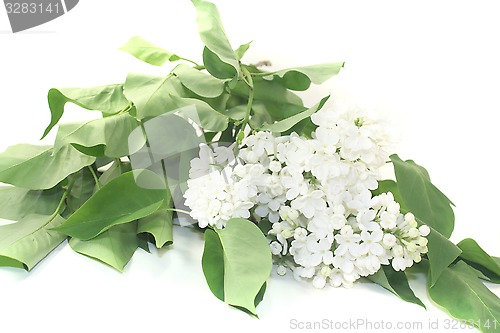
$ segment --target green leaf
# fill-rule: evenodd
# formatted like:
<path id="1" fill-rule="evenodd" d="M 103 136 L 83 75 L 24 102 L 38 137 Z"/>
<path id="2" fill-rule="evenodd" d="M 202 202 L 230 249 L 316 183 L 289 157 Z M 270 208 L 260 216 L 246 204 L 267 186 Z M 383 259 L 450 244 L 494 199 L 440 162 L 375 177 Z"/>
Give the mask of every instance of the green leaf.
<path id="1" fill-rule="evenodd" d="M 212 3 L 200 0 L 192 0 L 197 12 L 197 16 L 196 20 L 200 37 L 206 48 L 216 55 L 220 60 L 222 62 L 232 67 L 232 74 L 230 77 L 240 77 L 240 68 L 237 56 L 236 55 L 231 46 L 226 34 L 218 11 L 215 5 Z"/>
<path id="2" fill-rule="evenodd" d="M 67 198 L 66 203 L 67 201 L 66 209 L 63 215 L 66 218 L 72 214 L 76 211 L 93 195 L 95 187 L 95 181 L 89 169 L 90 168 L 85 168 L 80 171 L 74 174 L 69 177 L 70 181 L 74 181 L 73 186 Z"/>
<path id="3" fill-rule="evenodd" d="M 83 240 L 91 239 L 112 227 L 112 226 L 129 222 L 142 218 L 151 214 L 158 210 L 162 204 L 165 197 L 165 185 L 159 177 L 153 172 L 146 170 L 133 170 L 135 171 L 125 173 L 106 184 L 97 192 L 61 226 L 56 229 L 67 235 Z"/>
<path id="4" fill-rule="evenodd" d="M 183 96 L 183 88 L 178 78 L 172 75 L 161 77 L 144 74 L 138 74 L 130 73 L 127 77 L 124 87 L 124 92 L 128 99 L 132 101 L 136 107 L 137 117 L 140 120 L 149 117 L 157 116 L 173 110 L 177 107 L 171 103 L 170 94 Z"/>
<path id="5" fill-rule="evenodd" d="M 269 232 L 272 228 L 273 223 L 272 223 L 267 219 L 262 219 L 258 224 L 259 229 L 261 230 L 263 234 L 267 237 L 267 236 Z"/>
<path id="6" fill-rule="evenodd" d="M 203 62 L 206 69 L 213 77 L 224 80 L 230 79 L 235 77 L 236 73 L 234 67 L 222 61 L 216 54 L 210 51 L 206 46 L 203 51 Z"/>
<path id="7" fill-rule="evenodd" d="M 181 59 L 180 57 L 154 44 L 147 41 L 140 37 L 136 36 L 130 39 L 127 43 L 119 49 L 122 50 L 130 54 L 140 60 L 152 65 L 161 66 L 168 61 L 173 62 Z"/>
<path id="8" fill-rule="evenodd" d="M 149 246 L 150 239 L 151 235 L 149 234 L 143 233 L 139 233 L 141 234 L 137 234 L 138 246 L 139 248 L 148 253 L 151 253 Z"/>
<path id="9" fill-rule="evenodd" d="M 460 255 L 461 251 L 457 246 L 433 228 L 431 228 L 431 233 L 427 236 L 428 244 L 427 243 L 428 251 L 427 255 L 429 260 L 430 268 L 430 285 L 433 286 L 439 278 L 442 273 Z"/>
<path id="10" fill-rule="evenodd" d="M 260 128 L 266 125 L 266 124 L 273 123 L 275 119 L 271 115 L 269 111 L 268 104 L 259 101 L 255 101 L 252 106 L 251 117 L 249 123 L 252 129 L 256 129 Z M 243 119 L 246 114 L 247 105 L 243 105 L 245 114 L 244 113 Z M 240 110 L 232 110 L 233 114 L 236 111 L 242 111 Z"/>
<path id="11" fill-rule="evenodd" d="M 173 233 L 172 214 L 172 210 L 161 209 L 150 215 L 139 220 L 138 224 L 137 233 L 147 233 L 151 234 L 154 238 L 156 247 L 159 249 L 166 245 L 169 245 L 173 243 Z"/>
<path id="12" fill-rule="evenodd" d="M 238 106 L 234 106 L 228 109 L 226 113 L 229 118 L 235 120 L 243 120 L 245 117 L 246 113 L 247 105 L 236 105 Z"/>
<path id="13" fill-rule="evenodd" d="M 170 96 L 171 102 L 175 104 L 180 113 L 188 117 L 205 130 L 218 132 L 223 131 L 227 128 L 229 120 L 227 116 L 217 111 L 205 102 L 198 99 L 190 98 L 183 98 L 172 95 Z"/>
<path id="14" fill-rule="evenodd" d="M 43 139 L 59 121 L 64 113 L 64 107 L 67 102 L 73 103 L 83 108 L 90 110 L 97 110 L 107 114 L 114 114 L 124 109 L 129 105 L 129 101 L 125 97 L 123 93 L 123 84 L 114 84 L 110 85 L 88 88 L 76 88 L 50 89 L 48 93 L 48 101 L 51 114 L 51 121 L 44 133 L 42 137 Z"/>
<path id="15" fill-rule="evenodd" d="M 26 144 L 21 144 L 9 147 L 6 151 L 0 154 L 0 182 L 2 182 L 24 188 L 36 190 L 52 188 L 64 179 L 69 175 L 91 164 L 95 161 L 94 157 L 87 156 L 81 153 L 71 146 L 64 147 L 53 155 L 53 149 L 49 146 L 38 146 Z"/>
<path id="16" fill-rule="evenodd" d="M 54 153 L 56 153 L 65 146 L 72 144 L 85 147 L 92 147 L 100 145 L 104 145 L 104 155 L 113 158 L 123 157 L 130 154 L 128 147 L 128 139 L 133 130 L 139 126 L 139 122 L 128 113 L 124 113 L 90 121 L 70 123 L 60 125 L 56 138 L 54 146 Z"/>
<path id="17" fill-rule="evenodd" d="M 394 166 L 395 173 L 398 186 L 400 193 L 406 207 L 419 219 L 425 224 L 433 228 L 449 239 L 454 227 L 454 213 L 451 206 L 452 202 L 438 189 L 431 183 L 429 176 L 426 170 L 411 160 L 403 161 L 396 155 L 392 155 L 391 160 Z"/>
<path id="18" fill-rule="evenodd" d="M 470 265 L 480 271 L 488 277 L 492 282 L 499 283 L 500 281 L 500 263 L 492 257 L 485 252 L 473 239 L 468 238 L 463 240 L 456 245 L 462 250 L 460 257 Z"/>
<path id="19" fill-rule="evenodd" d="M 443 271 L 441 276 L 434 286 L 429 287 L 429 294 L 433 301 L 447 309 L 450 314 L 456 318 L 464 321 L 477 327 L 483 332 L 498 332 L 497 326 L 500 322 L 500 299 L 485 286 L 478 277 L 476 272 L 465 263 L 461 261 L 455 265 Z"/>
<path id="20" fill-rule="evenodd" d="M 271 73 L 279 77 L 283 80 L 283 84 L 289 89 L 298 91 L 302 91 L 306 90 L 310 87 L 311 83 L 320 84 L 326 81 L 332 77 L 338 74 L 341 69 L 344 65 L 344 62 L 337 62 L 333 63 L 328 63 L 309 66 L 286 69 Z"/>
<path id="21" fill-rule="evenodd" d="M 307 108 L 299 104 L 282 103 L 278 103 L 270 101 L 263 102 L 264 103 L 269 114 L 274 120 L 278 121 L 283 120 L 301 113 L 307 110 Z M 306 120 L 308 119 L 310 118 L 306 118 Z M 256 102 L 259 103 L 259 101 Z"/>
<path id="22" fill-rule="evenodd" d="M 249 42 L 245 44 L 240 45 L 235 51 L 236 56 L 238 60 L 241 60 L 245 54 L 248 50 L 252 42 L 251 40 L 250 42 Z"/>
<path id="23" fill-rule="evenodd" d="M 98 260 L 120 271 L 125 267 L 132 257 L 138 247 L 137 226 L 137 222 L 132 222 L 114 226 L 94 238 L 85 241 L 75 238 L 71 238 L 69 242 L 72 249 L 77 252 L 84 255 Z"/>
<path id="24" fill-rule="evenodd" d="M 270 102 L 275 102 L 278 113 L 282 111 L 278 108 L 283 105 L 292 104 L 303 106 L 301 98 L 294 93 L 290 91 L 278 80 L 269 81 L 256 77 L 254 80 L 254 99 L 259 101 Z M 244 101 L 247 101 L 249 97 L 249 90 L 246 83 L 239 81 L 231 91 L 234 94 L 244 98 Z"/>
<path id="25" fill-rule="evenodd" d="M 255 224 L 245 219 L 230 219 L 227 224 L 226 228 L 214 231 L 210 229 L 205 230 L 205 247 L 202 262 L 203 270 L 208 284 L 215 296 L 233 306 L 244 308 L 256 316 L 255 302 L 256 298 L 271 272 L 272 268 L 272 261 L 270 249 L 266 238 Z"/>
<path id="26" fill-rule="evenodd" d="M 117 160 L 116 162 L 115 160 L 107 170 L 103 172 L 99 179 L 100 185 L 104 185 L 110 182 L 111 180 L 116 178 L 122 174 L 131 171 L 131 163 L 129 162 L 124 162 Z"/>
<path id="27" fill-rule="evenodd" d="M 35 191 L 22 188 L 12 187 L 0 187 L 0 218 L 14 221 L 18 221 L 30 214 L 49 215 L 55 211 L 59 203 L 63 193 L 60 187 L 57 187 L 53 189 L 41 191 Z"/>
<path id="28" fill-rule="evenodd" d="M 425 306 L 420 299 L 416 297 L 408 282 L 405 272 L 401 271 L 396 271 L 390 266 L 383 265 L 375 274 L 368 276 L 368 279 L 375 283 L 380 285 L 405 301 L 413 303 L 421 306 L 425 308 Z"/>
<path id="29" fill-rule="evenodd" d="M 214 98 L 220 96 L 224 91 L 224 81 L 218 79 L 208 74 L 199 71 L 188 65 L 181 64 L 174 68 L 173 73 L 178 77 L 180 81 L 185 87 L 193 92 L 198 95 L 209 98 Z"/>
<path id="30" fill-rule="evenodd" d="M 273 132 L 285 132 L 291 128 L 300 121 L 309 117 L 323 107 L 326 102 L 330 96 L 328 96 L 323 98 L 320 102 L 311 108 L 305 111 L 285 119 L 274 123 L 275 124 L 265 124 L 260 130 L 265 130 Z"/>
<path id="31" fill-rule="evenodd" d="M 5 266 L 24 267 L 28 270 L 30 270 L 60 244 L 66 239 L 65 235 L 50 229 L 59 226 L 64 220 L 61 216 L 57 215 L 54 219 L 47 215 L 29 215 L 18 222 L 6 225 L 0 226 L 0 266 Z"/>
<path id="32" fill-rule="evenodd" d="M 202 267 L 208 285 L 213 294 L 222 301 L 224 301 L 224 280 L 225 276 L 224 265 L 224 250 L 218 234 L 214 231 L 210 229 L 206 229 L 205 234 L 205 245 L 202 260 Z"/>

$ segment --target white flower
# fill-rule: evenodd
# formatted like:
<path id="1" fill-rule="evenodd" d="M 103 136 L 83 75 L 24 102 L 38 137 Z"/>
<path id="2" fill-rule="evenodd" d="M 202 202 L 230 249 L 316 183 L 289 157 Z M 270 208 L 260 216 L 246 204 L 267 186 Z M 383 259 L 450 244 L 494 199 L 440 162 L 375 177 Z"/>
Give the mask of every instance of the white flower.
<path id="1" fill-rule="evenodd" d="M 336 153 L 337 149 L 340 138 L 340 133 L 338 127 L 329 128 L 325 127 L 318 127 L 315 132 L 315 137 L 319 145 L 317 145 L 317 149 L 328 155 L 332 156 Z"/>
<path id="2" fill-rule="evenodd" d="M 354 233 L 352 228 L 350 225 L 346 225 L 340 230 L 340 234 L 335 235 L 335 240 L 337 241 L 338 245 L 335 251 L 335 255 L 339 255 L 340 256 L 349 253 L 354 256 L 359 256 L 359 243 L 362 237 L 358 234 Z"/>
<path id="3" fill-rule="evenodd" d="M 419 231 L 420 235 L 424 237 L 428 236 L 430 232 L 430 229 L 427 225 L 423 225 L 419 227 Z"/>
<path id="4" fill-rule="evenodd" d="M 282 245 L 278 242 L 274 241 L 275 242 L 271 242 L 270 246 L 272 254 L 275 255 L 280 255 L 283 249 Z"/>
<path id="5" fill-rule="evenodd" d="M 361 231 L 361 238 L 362 242 L 359 247 L 360 254 L 369 254 L 377 256 L 384 254 L 384 249 L 380 243 L 383 238 L 383 233 L 381 229 L 370 232 L 366 231 Z"/>
<path id="6" fill-rule="evenodd" d="M 258 224 L 264 218 L 273 224 L 268 234 L 270 250 L 278 264 L 276 273 L 283 276 L 290 268 L 295 278 L 309 281 L 318 289 L 326 285 L 351 287 L 358 278 L 376 273 L 382 265 L 392 265 L 395 270 L 403 270 L 418 262 L 428 250 L 426 237 L 431 231 L 426 225 L 419 226 L 413 213 L 402 214 L 391 192 L 373 196 L 371 192 L 377 188 L 381 168 L 389 158 L 389 137 L 382 126 L 364 113 L 359 107 L 346 103 L 335 102 L 333 108 L 317 111 L 310 119 L 318 126 L 310 140 L 295 133 L 277 138 L 270 132 L 261 131 L 248 136 L 241 146 L 200 145 L 199 157 L 192 160 L 189 172 L 188 189 L 184 192 L 185 203 L 191 210 L 190 214 L 202 228 L 209 227 L 223 228 L 231 218 L 238 217 L 252 220 Z"/>
<path id="7" fill-rule="evenodd" d="M 352 259 L 353 257 L 348 254 L 347 252 L 341 255 L 335 255 L 332 262 L 333 266 L 340 269 L 344 272 L 349 274 L 353 272 L 354 268 L 353 260 Z"/>
<path id="8" fill-rule="evenodd" d="M 223 165 L 231 162 L 235 160 L 234 150 L 235 144 L 233 144 L 228 147 L 222 146 L 218 146 L 214 148 L 214 158 L 216 163 L 220 165 Z"/>
<path id="9" fill-rule="evenodd" d="M 213 166 L 215 164 L 215 160 L 213 152 L 207 145 L 200 145 L 200 149 L 199 156 L 191 160 L 190 163 L 189 177 L 192 179 L 204 176 L 215 170 Z"/>
<path id="10" fill-rule="evenodd" d="M 333 254 L 330 249 L 332 244 L 325 239 L 319 239 L 312 235 L 308 237 L 306 245 L 308 249 L 311 253 L 308 259 L 308 266 L 316 266 L 322 263 L 327 264 L 331 264 L 333 260 Z"/>
<path id="11" fill-rule="evenodd" d="M 330 274 L 330 284 L 335 287 L 345 286 L 343 287 L 349 288 L 353 287 L 353 282 L 356 281 L 357 277 L 355 274 L 344 273 L 343 271 L 338 268 L 333 268 Z"/>
<path id="12" fill-rule="evenodd" d="M 307 218 L 311 218 L 315 215 L 316 211 L 321 211 L 326 209 L 326 203 L 324 199 L 324 193 L 319 190 L 315 190 L 303 195 L 302 195 L 295 199 L 291 203 L 291 207 L 299 211 Z"/>
<path id="13" fill-rule="evenodd" d="M 383 244 L 389 248 L 394 247 L 392 246 L 396 245 L 397 239 L 393 234 L 387 233 L 388 234 L 384 234 L 383 239 Z"/>
<path id="14" fill-rule="evenodd" d="M 380 220 L 380 225 L 381 225 L 383 229 L 391 229 L 395 228 L 397 224 L 396 225 L 397 216 L 386 211 L 385 211 L 381 213 Z"/>
<path id="15" fill-rule="evenodd" d="M 282 167 L 281 165 L 282 164 L 277 161 L 274 160 L 270 162 L 269 166 L 269 170 L 276 173 L 280 171 Z"/>
<path id="16" fill-rule="evenodd" d="M 268 155 L 269 154 L 274 154 L 274 138 L 272 134 L 268 132 L 261 131 L 249 136 L 244 140 L 244 144 L 251 148 L 254 153 L 259 156 L 264 154 Z"/>
<path id="17" fill-rule="evenodd" d="M 280 176 L 283 187 L 287 189 L 286 196 L 287 200 L 292 200 L 296 198 L 299 194 L 303 194 L 307 192 L 308 188 L 307 184 L 304 180 L 303 175 L 301 169 L 296 167 L 290 166 L 285 166 L 281 171 Z"/>
<path id="18" fill-rule="evenodd" d="M 266 193 L 262 193 L 258 196 L 257 201 L 259 205 L 256 207 L 255 212 L 258 216 L 263 217 L 268 217 L 271 222 L 275 223 L 279 221 L 279 210 L 287 199 L 283 196 L 273 197 Z"/>
<path id="19" fill-rule="evenodd" d="M 282 276 L 286 275 L 287 271 L 286 267 L 282 265 L 278 265 L 277 270 L 278 271 L 276 271 L 278 275 Z"/>

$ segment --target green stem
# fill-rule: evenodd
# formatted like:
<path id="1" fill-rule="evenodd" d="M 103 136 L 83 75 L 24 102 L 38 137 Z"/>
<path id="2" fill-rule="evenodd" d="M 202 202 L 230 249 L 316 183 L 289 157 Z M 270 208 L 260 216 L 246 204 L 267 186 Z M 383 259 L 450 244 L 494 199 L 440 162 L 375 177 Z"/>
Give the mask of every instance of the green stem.
<path id="1" fill-rule="evenodd" d="M 255 73 L 251 73 L 251 76 L 256 77 L 263 77 L 271 75 L 275 75 L 278 74 L 278 71 L 273 71 L 275 72 L 265 72 Z"/>
<path id="2" fill-rule="evenodd" d="M 194 61 L 186 58 L 180 57 L 179 58 L 179 59 L 185 61 L 189 62 L 193 64 L 197 67 L 200 67 L 200 65 Z"/>
<path id="3" fill-rule="evenodd" d="M 249 121 L 251 111 L 253 103 L 254 95 L 254 86 L 252 76 L 251 74 L 246 67 L 242 66 L 241 69 L 244 76 L 244 80 L 247 84 L 249 89 L 249 95 L 248 102 L 244 119 L 242 123 L 242 125 L 239 132 L 237 136 L 237 141 L 238 145 L 240 145 L 244 137 L 244 131 Z"/>
<path id="4" fill-rule="evenodd" d="M 145 143 L 148 150 L 149 158 L 150 156 L 151 165 L 155 164 L 155 160 L 150 144 L 149 139 L 148 139 L 146 130 L 143 123 L 141 122 L 140 126 L 142 130 L 143 134 L 145 138 Z M 164 177 L 166 189 L 167 191 L 169 190 L 168 183 L 168 175 L 166 169 L 165 161 L 162 158 L 161 162 L 163 175 Z"/>
<path id="5" fill-rule="evenodd" d="M 92 166 L 88 166 L 89 169 L 94 179 L 97 189 L 98 190 L 102 189 L 101 188 L 101 185 L 99 181 L 98 177 L 94 170 Z"/>
<path id="6" fill-rule="evenodd" d="M 56 209 L 52 215 L 50 217 L 47 223 L 47 224 L 53 221 L 56 216 L 60 213 L 60 211 L 64 204 L 66 199 L 71 192 L 72 189 L 77 179 L 76 175 L 69 183 L 67 188 L 64 193 Z"/>
<path id="7" fill-rule="evenodd" d="M 115 158 L 114 161 L 115 164 L 119 167 L 120 173 L 121 174 L 123 173 L 122 168 L 122 164 L 120 158 Z"/>
<path id="8" fill-rule="evenodd" d="M 170 211 L 182 213 L 189 215 L 191 213 L 185 210 L 172 208 L 168 208 L 165 210 Z"/>
<path id="9" fill-rule="evenodd" d="M 133 105 L 132 101 L 131 103 L 130 101 L 129 104 L 123 109 L 118 112 L 118 114 L 122 114 L 128 112 L 132 109 Z"/>

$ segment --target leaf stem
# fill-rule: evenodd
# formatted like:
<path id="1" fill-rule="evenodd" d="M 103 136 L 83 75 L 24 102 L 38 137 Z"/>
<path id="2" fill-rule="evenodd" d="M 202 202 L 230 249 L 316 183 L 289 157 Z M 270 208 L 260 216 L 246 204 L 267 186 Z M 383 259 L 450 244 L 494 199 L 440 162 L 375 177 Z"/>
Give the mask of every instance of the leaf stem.
<path id="1" fill-rule="evenodd" d="M 94 179 L 97 189 L 98 190 L 100 190 L 101 189 L 101 185 L 98 178 L 96 173 L 95 172 L 92 166 L 88 166 L 89 169 Z"/>
<path id="2" fill-rule="evenodd" d="M 128 112 L 132 109 L 133 105 L 132 101 L 131 103 L 130 101 L 127 106 L 118 112 L 118 114 L 122 114 Z"/>
<path id="3" fill-rule="evenodd" d="M 52 215 L 50 217 L 47 223 L 47 224 L 54 220 L 54 219 L 60 212 L 60 211 L 64 204 L 66 199 L 70 193 L 77 179 L 76 175 L 69 183 L 67 188 L 64 193 L 56 209 Z"/>
<path id="4" fill-rule="evenodd" d="M 249 89 L 249 95 L 248 102 L 244 119 L 242 123 L 242 125 L 239 132 L 237 136 L 237 141 L 238 145 L 240 145 L 244 137 L 244 131 L 249 121 L 251 109 L 252 109 L 253 102 L 254 96 L 254 88 L 253 79 L 251 74 L 246 67 L 242 66 L 241 69 L 244 76 L 243 78 Z"/>
<path id="5" fill-rule="evenodd" d="M 267 76 L 274 75 L 278 74 L 278 71 L 273 71 L 275 72 L 265 72 L 255 73 L 251 73 L 251 76 L 258 77 L 263 77 Z"/>
<path id="6" fill-rule="evenodd" d="M 185 210 L 173 208 L 168 208 L 164 210 L 169 211 L 171 211 L 185 214 L 189 215 L 191 213 Z"/>
<path id="7" fill-rule="evenodd" d="M 200 67 L 200 65 L 194 61 L 183 57 L 179 57 L 179 59 L 185 61 L 189 62 L 193 64 L 197 67 Z"/>

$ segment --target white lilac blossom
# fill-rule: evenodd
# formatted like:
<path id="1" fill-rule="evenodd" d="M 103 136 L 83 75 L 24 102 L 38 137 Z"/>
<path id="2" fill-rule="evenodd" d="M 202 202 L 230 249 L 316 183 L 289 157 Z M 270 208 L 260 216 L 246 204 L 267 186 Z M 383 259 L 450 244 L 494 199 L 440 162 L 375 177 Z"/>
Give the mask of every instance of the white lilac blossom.
<path id="1" fill-rule="evenodd" d="M 380 169 L 389 158 L 389 140 L 384 128 L 361 113 L 358 109 L 342 105 L 338 105 L 332 109 L 321 110 L 311 116 L 312 122 L 318 126 L 309 139 L 293 133 L 287 136 L 275 136 L 269 132 L 261 131 L 247 137 L 235 155 L 235 145 L 227 147 L 202 145 L 199 157 L 192 160 L 188 188 L 185 193 L 186 205 L 191 208 L 191 216 L 198 221 L 200 227 L 223 228 L 229 219 L 238 217 L 251 219 L 258 223 L 264 219 L 268 220 L 272 225 L 269 235 L 271 251 L 275 259 L 278 275 L 284 275 L 290 269 L 296 278 L 310 280 L 316 288 L 322 288 L 326 285 L 351 287 L 358 278 L 376 273 L 382 265 L 391 265 L 397 271 L 406 269 L 421 260 L 421 256 L 427 252 L 427 238 L 430 229 L 424 225 L 418 227 L 415 217 L 410 213 L 403 214 L 391 192 L 373 196 L 372 191 L 377 189 Z"/>

